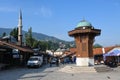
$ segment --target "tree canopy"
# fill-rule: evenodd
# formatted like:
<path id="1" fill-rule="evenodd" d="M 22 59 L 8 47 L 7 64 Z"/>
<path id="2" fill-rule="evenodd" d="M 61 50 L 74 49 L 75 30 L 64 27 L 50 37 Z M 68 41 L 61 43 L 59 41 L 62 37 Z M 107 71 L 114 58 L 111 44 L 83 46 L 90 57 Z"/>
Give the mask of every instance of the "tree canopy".
<path id="1" fill-rule="evenodd" d="M 43 41 L 35 39 L 32 34 L 32 28 L 31 26 L 25 34 L 25 42 L 23 43 L 27 44 L 25 45 L 31 48 L 38 48 L 42 51 L 46 51 L 46 49 L 50 50 L 54 50 L 54 51 L 58 49 L 58 48 L 62 46 L 59 44 L 60 42 L 49 41 L 47 40 L 45 41 L 41 40 Z M 16 38 L 17 41 L 18 39 L 18 28 L 14 28 L 10 33 L 10 35 Z M 64 43 L 63 42 L 62 47 L 67 48 L 71 47 L 70 46 L 70 43 Z M 5 33 L 4 34 L 5 36 Z"/>
<path id="2" fill-rule="evenodd" d="M 31 26 L 28 30 L 28 31 L 25 35 L 25 41 L 26 45 L 32 48 L 33 46 L 33 44 L 35 40 L 32 36 L 32 30 Z"/>
<path id="3" fill-rule="evenodd" d="M 2 37 L 6 36 L 6 32 L 3 32 Z"/>
<path id="4" fill-rule="evenodd" d="M 10 33 L 11 37 L 12 35 L 18 42 L 18 28 L 14 28 Z"/>
<path id="5" fill-rule="evenodd" d="M 94 44 L 93 48 L 102 48 L 103 46 L 99 44 Z"/>

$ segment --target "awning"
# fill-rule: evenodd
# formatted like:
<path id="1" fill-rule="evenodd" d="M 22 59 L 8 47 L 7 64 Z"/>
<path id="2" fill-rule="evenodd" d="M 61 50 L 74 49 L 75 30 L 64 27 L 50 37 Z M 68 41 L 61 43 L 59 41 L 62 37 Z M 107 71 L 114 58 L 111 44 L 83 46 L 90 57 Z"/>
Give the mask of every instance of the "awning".
<path id="1" fill-rule="evenodd" d="M 0 41 L 0 45 L 6 46 L 14 49 L 17 49 L 24 52 L 33 53 L 33 50 L 29 48 L 19 46 L 12 43 L 8 43 L 3 41 Z"/>
<path id="2" fill-rule="evenodd" d="M 106 59 L 106 57 L 109 56 L 120 56 L 120 48 L 114 48 L 114 49 L 107 53 L 103 55 L 104 59 L 105 61 Z"/>

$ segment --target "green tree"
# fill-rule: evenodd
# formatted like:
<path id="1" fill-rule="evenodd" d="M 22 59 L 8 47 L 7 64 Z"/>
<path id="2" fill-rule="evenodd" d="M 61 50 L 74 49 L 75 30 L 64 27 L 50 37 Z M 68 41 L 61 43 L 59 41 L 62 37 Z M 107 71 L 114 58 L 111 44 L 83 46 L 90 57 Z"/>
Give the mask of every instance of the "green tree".
<path id="1" fill-rule="evenodd" d="M 54 50 L 57 50 L 59 47 L 59 43 L 51 42 L 53 41 L 48 41 L 48 49 L 56 51 Z"/>
<path id="2" fill-rule="evenodd" d="M 59 48 L 59 44 L 51 41 L 39 41 L 33 38 L 32 33 L 32 29 L 31 26 L 28 30 L 28 31 L 25 35 L 25 41 L 26 45 L 32 48 L 40 48 L 41 51 L 46 51 L 46 49 L 55 50 Z"/>
<path id="3" fill-rule="evenodd" d="M 47 47 L 48 44 L 44 41 L 38 41 L 38 43 L 37 47 L 42 51 L 46 51 Z"/>
<path id="4" fill-rule="evenodd" d="M 10 33 L 11 37 L 12 35 L 18 42 L 18 28 L 14 28 Z"/>
<path id="5" fill-rule="evenodd" d="M 32 30 L 31 26 L 28 30 L 28 31 L 25 35 L 25 37 L 26 45 L 32 48 L 33 48 L 33 44 L 35 39 L 32 37 Z"/>
<path id="6" fill-rule="evenodd" d="M 99 44 L 94 44 L 93 48 L 102 48 L 103 46 Z"/>
<path id="7" fill-rule="evenodd" d="M 37 40 L 33 38 L 33 43 L 32 47 L 35 48 L 39 48 L 39 42 Z"/>
<path id="8" fill-rule="evenodd" d="M 6 36 L 6 32 L 3 32 L 2 37 Z"/>

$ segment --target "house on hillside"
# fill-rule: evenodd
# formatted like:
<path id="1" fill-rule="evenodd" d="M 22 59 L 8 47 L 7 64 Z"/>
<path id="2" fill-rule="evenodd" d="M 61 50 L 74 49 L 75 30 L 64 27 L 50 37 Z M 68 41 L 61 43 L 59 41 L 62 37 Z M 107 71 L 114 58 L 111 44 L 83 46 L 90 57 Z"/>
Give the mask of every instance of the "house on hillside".
<path id="1" fill-rule="evenodd" d="M 56 56 L 60 56 L 63 55 L 64 52 L 68 50 L 63 48 L 59 48 L 53 53 L 55 57 Z"/>

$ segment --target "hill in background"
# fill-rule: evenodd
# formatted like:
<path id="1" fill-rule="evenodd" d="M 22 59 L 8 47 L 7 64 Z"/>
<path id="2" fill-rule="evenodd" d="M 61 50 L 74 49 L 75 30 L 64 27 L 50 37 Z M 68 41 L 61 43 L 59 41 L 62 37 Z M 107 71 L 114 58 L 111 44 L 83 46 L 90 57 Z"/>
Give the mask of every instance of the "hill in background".
<path id="1" fill-rule="evenodd" d="M 62 42 L 64 44 L 73 44 L 75 42 L 73 41 L 65 41 L 52 36 L 50 36 L 40 33 L 32 32 L 33 38 L 37 39 L 38 40 L 47 41 L 51 41 L 57 43 Z M 9 28 L 0 28 L 0 35 L 2 35 L 5 31 L 7 35 L 11 32 L 11 30 L 13 29 Z M 22 31 L 23 33 L 23 37 L 25 37 L 25 33 L 27 33 L 27 31 Z"/>

